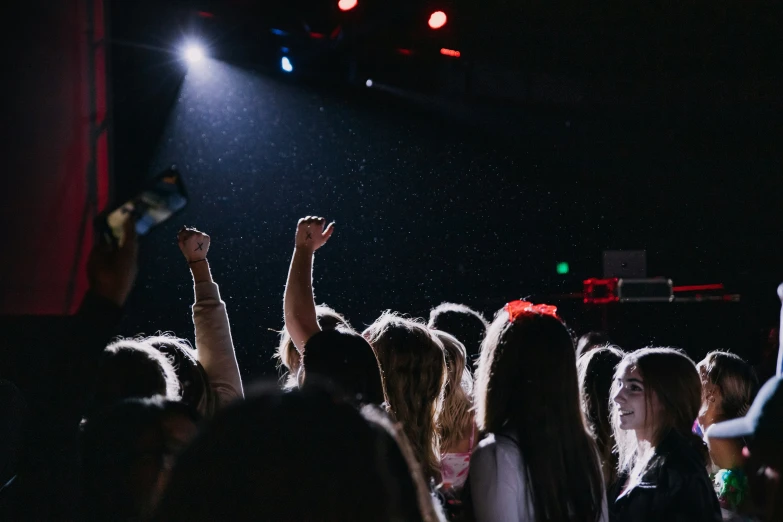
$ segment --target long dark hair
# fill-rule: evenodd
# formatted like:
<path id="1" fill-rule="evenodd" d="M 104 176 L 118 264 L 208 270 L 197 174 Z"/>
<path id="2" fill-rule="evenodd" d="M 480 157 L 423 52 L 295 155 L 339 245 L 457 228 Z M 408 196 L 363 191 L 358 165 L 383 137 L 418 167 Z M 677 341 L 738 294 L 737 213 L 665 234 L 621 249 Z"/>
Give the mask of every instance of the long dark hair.
<path id="1" fill-rule="evenodd" d="M 482 430 L 492 432 L 513 429 L 525 468 L 529 498 L 534 509 L 536 521 L 573 521 L 600 520 L 604 491 L 596 445 L 588 433 L 580 406 L 580 395 L 577 377 L 575 352 L 571 336 L 563 323 L 555 316 L 523 313 L 511 323 L 504 308 L 496 316 L 482 345 L 477 377 L 476 395 L 477 423 Z"/>
<path id="2" fill-rule="evenodd" d="M 591 434 L 596 443 L 601 460 L 604 482 L 607 486 L 613 484 L 616 478 L 617 456 L 611 422 L 610 399 L 616 366 L 620 363 L 624 355 L 622 351 L 612 345 L 592 350 L 587 352 L 578 359 L 577 366 L 583 411 Z"/>

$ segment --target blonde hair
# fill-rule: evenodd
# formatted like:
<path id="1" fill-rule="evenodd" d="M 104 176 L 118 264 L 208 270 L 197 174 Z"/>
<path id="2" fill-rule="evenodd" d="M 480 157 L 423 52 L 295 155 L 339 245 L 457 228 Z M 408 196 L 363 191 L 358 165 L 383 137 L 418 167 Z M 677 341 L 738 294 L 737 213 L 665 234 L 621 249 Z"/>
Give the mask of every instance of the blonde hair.
<path id="1" fill-rule="evenodd" d="M 642 376 L 646 406 L 646 415 L 650 417 L 650 424 L 654 427 L 652 439 L 649 447 L 641 446 L 632 430 L 624 430 L 620 428 L 619 417 L 619 407 L 614 400 L 611 405 L 612 425 L 618 452 L 618 473 L 628 472 L 632 480 L 637 479 L 642 475 L 655 448 L 671 430 L 690 441 L 695 449 L 699 449 L 706 462 L 706 450 L 698 437 L 692 433 L 692 426 L 698 415 L 701 404 L 701 381 L 695 364 L 689 357 L 677 349 L 667 348 L 644 348 L 627 354 L 616 369 L 614 391 L 617 384 L 617 379 L 630 367 L 635 367 Z M 658 415 L 653 407 L 653 396 L 661 406 Z"/>
<path id="2" fill-rule="evenodd" d="M 473 378 L 466 365 L 466 350 L 463 344 L 452 335 L 439 330 L 434 330 L 434 332 L 443 345 L 447 369 L 447 378 L 444 390 L 444 396 L 443 407 L 439 421 L 440 449 L 445 453 L 448 449 L 456 446 L 463 440 L 465 431 L 472 426 L 474 417 L 471 398 L 473 385 Z"/>
<path id="3" fill-rule="evenodd" d="M 427 478 L 440 482 L 440 456 L 437 424 L 442 407 L 446 368 L 443 345 L 423 322 L 399 316 L 390 312 L 384 312 L 363 334 L 375 351 L 381 370 L 384 387 L 389 404 L 390 413 L 401 423 Z"/>
<path id="4" fill-rule="evenodd" d="M 280 334 L 280 341 L 274 356 L 277 361 L 277 369 L 286 368 L 281 373 L 280 379 L 282 382 L 283 389 L 288 390 L 298 388 L 299 384 L 299 379 L 298 375 L 301 365 L 301 354 L 292 341 L 290 335 L 284 326 Z M 316 306 L 316 315 L 319 326 L 323 330 L 335 329 L 338 326 L 344 326 L 351 329 L 350 325 L 344 317 L 329 306 L 323 304 Z"/>

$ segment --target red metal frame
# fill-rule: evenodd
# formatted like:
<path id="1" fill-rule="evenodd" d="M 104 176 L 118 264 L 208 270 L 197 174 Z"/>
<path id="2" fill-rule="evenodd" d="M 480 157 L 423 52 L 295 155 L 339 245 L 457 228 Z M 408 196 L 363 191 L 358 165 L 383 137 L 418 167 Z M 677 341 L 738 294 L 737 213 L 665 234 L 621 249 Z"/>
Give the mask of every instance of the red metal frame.
<path id="1" fill-rule="evenodd" d="M 724 284 L 717 284 L 690 285 L 675 286 L 672 288 L 674 292 L 688 292 L 711 291 L 720 291 L 725 290 Z"/>
<path id="2" fill-rule="evenodd" d="M 583 281 L 583 299 L 585 304 L 605 304 L 619 301 L 617 294 L 617 288 L 618 278 L 612 278 L 603 279 L 597 278 L 591 278 Z M 593 297 L 598 287 L 604 287 L 606 290 L 606 297 Z"/>

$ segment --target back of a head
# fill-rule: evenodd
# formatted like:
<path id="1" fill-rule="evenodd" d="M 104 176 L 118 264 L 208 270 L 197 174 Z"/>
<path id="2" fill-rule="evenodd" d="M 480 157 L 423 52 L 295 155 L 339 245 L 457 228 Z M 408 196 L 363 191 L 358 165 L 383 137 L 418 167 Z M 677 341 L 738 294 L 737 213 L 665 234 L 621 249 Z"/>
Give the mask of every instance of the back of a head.
<path id="1" fill-rule="evenodd" d="M 254 520 L 286 520 L 292 522 L 421 520 L 414 486 L 396 469 L 404 465 L 392 441 L 379 435 L 379 430 L 366 421 L 356 408 L 318 387 L 284 393 L 272 390 L 233 405 L 218 413 L 214 421 L 181 457 L 176 466 L 156 519 L 163 521 L 231 520 L 240 522 Z"/>
<path id="2" fill-rule="evenodd" d="M 196 357 L 196 353 L 187 340 L 168 334 L 160 334 L 158 335 L 136 339 L 153 347 L 159 351 L 171 361 L 181 387 L 181 401 L 195 408 L 204 415 L 212 416 L 217 408 L 217 398 L 210 387 L 208 377 L 203 367 Z"/>
<path id="3" fill-rule="evenodd" d="M 721 414 L 715 421 L 722 421 L 744 416 L 758 391 L 759 385 L 754 369 L 746 361 L 734 354 L 722 351 L 714 351 L 707 354 L 697 367 L 704 382 L 717 386 L 720 390 L 722 399 L 720 404 Z"/>
<path id="4" fill-rule="evenodd" d="M 334 385 L 353 401 L 360 403 L 382 405 L 385 401 L 383 386 L 378 361 L 369 343 L 360 335 L 354 331 L 339 326 L 335 329 L 318 332 L 307 341 L 302 361 L 305 374 L 304 385 L 319 380 L 326 380 Z"/>
<path id="5" fill-rule="evenodd" d="M 439 479 L 439 463 L 440 457 L 436 429 L 437 420 L 442 404 L 443 389 L 446 377 L 446 367 L 443 346 L 431 330 L 422 323 L 386 312 L 362 333 L 373 347 L 383 373 L 386 394 L 391 412 L 403 426 L 417 457 L 421 462 L 427 476 Z"/>
<path id="6" fill-rule="evenodd" d="M 284 327 L 280 334 L 280 341 L 274 356 L 278 361 L 278 366 L 284 367 L 288 372 L 284 384 L 284 388 L 289 389 L 297 388 L 297 376 L 301 363 L 301 355 L 294 344 L 287 330 Z M 321 330 L 328 330 L 336 328 L 338 325 L 351 329 L 350 325 L 344 317 L 333 309 L 325 305 L 318 305 L 316 308 L 316 317 Z"/>
<path id="7" fill-rule="evenodd" d="M 531 498 L 535 513 L 548 513 L 551 520 L 596 520 L 600 516 L 603 491 L 603 483 L 595 444 L 586 429 L 581 408 L 574 347 L 570 334 L 560 319 L 551 313 L 529 312 L 510 316 L 507 307 L 499 311 L 489 329 L 483 345 L 476 378 L 476 422 L 482 430 L 495 433 L 512 431 L 532 485 Z"/>
<path id="8" fill-rule="evenodd" d="M 584 355 L 590 351 L 596 349 L 610 345 L 611 341 L 609 337 L 606 333 L 598 331 L 591 331 L 579 337 L 576 347 L 577 357 L 578 358 Z"/>
<path id="9" fill-rule="evenodd" d="M 86 424 L 83 436 L 83 463 L 85 506 L 87 517 L 91 520 L 128 520 L 149 515 L 157 495 L 165 459 L 180 449 L 181 444 L 179 432 L 171 433 L 167 425 L 169 419 L 182 416 L 194 429 L 198 418 L 186 405 L 158 397 L 145 399 L 131 399 L 117 403 L 111 408 L 93 416 Z"/>
<path id="10" fill-rule="evenodd" d="M 582 406 L 590 431 L 597 444 L 603 463 L 604 480 L 608 484 L 613 483 L 616 472 L 617 459 L 613 449 L 615 443 L 612 431 L 610 401 L 616 367 L 622 361 L 624 353 L 616 347 L 605 347 L 589 351 L 579 358 L 577 362 L 577 368 L 581 394 Z"/>
<path id="11" fill-rule="evenodd" d="M 518 429 L 528 424 L 530 416 L 562 419 L 566 410 L 572 417 L 575 412 L 580 412 L 576 364 L 572 340 L 564 324 L 556 317 L 531 313 L 516 318 L 513 322 L 509 321 L 506 309 L 501 309 L 489 329 L 483 345 L 476 378 L 476 403 L 478 420 L 482 429 L 489 432 L 497 432 L 508 422 L 514 423 Z M 555 415 L 543 415 L 546 411 Z"/>
<path id="12" fill-rule="evenodd" d="M 119 401 L 130 398 L 145 398 L 159 395 L 171 400 L 178 400 L 180 396 L 180 384 L 173 366 L 167 357 L 149 344 L 132 339 L 122 339 L 111 344 L 105 348 L 98 372 L 92 411 L 104 409 Z"/>
<path id="13" fill-rule="evenodd" d="M 600 439 L 605 433 L 601 427 L 606 426 L 611 431 L 609 406 L 616 368 L 624 358 L 624 353 L 616 347 L 609 346 L 590 351 L 578 359 L 577 368 L 584 413 L 596 437 Z"/>
<path id="14" fill-rule="evenodd" d="M 430 311 L 428 327 L 446 332 L 456 337 L 466 348 L 468 361 L 472 361 L 478 354 L 480 346 L 484 339 L 489 324 L 483 315 L 463 304 L 443 303 Z"/>

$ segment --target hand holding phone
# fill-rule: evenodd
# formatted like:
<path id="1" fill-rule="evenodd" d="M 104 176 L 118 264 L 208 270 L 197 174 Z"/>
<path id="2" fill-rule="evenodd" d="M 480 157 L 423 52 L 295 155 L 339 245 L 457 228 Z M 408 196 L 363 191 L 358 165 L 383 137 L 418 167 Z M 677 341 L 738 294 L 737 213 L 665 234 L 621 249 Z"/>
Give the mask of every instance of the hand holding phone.
<path id="1" fill-rule="evenodd" d="M 149 185 L 136 196 L 106 216 L 104 220 L 104 230 L 109 232 L 111 237 L 118 246 L 122 246 L 125 240 L 124 233 L 125 223 L 130 219 L 135 220 L 135 230 L 138 235 L 145 235 L 153 228 L 169 219 L 187 205 L 188 199 L 181 176 L 176 167 L 172 166 L 154 178 Z"/>

